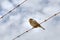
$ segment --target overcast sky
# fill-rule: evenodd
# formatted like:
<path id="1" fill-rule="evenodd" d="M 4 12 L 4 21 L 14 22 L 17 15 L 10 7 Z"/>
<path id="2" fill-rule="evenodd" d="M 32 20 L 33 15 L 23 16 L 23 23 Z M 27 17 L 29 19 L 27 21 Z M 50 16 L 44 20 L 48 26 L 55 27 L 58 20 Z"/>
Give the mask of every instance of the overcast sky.
<path id="1" fill-rule="evenodd" d="M 0 19 L 0 40 L 11 40 L 20 34 L 31 28 L 33 27 L 29 24 L 29 18 L 33 18 L 34 19 L 38 22 L 40 23 L 41 22 L 54 14 L 59 12 L 60 10 L 60 0 L 27 0 L 26 2 L 19 7 L 13 11 L 8 15 L 7 14 L 4 18 Z M 60 40 L 60 14 L 54 17 L 48 21 L 40 25 L 46 29 L 47 30 L 42 30 L 41 28 L 37 28 L 32 30 L 18 38 L 15 40 Z M 17 5 L 24 1 L 25 0 L 0 0 L 0 17 L 6 13 L 10 10 L 12 9 Z"/>

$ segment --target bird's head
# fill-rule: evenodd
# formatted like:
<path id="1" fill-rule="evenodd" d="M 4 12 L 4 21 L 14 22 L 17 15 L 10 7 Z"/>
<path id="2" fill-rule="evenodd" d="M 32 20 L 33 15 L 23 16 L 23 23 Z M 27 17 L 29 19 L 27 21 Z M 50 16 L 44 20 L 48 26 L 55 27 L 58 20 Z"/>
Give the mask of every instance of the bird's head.
<path id="1" fill-rule="evenodd" d="M 29 22 L 32 22 L 34 20 L 31 18 L 30 17 Z"/>
<path id="2" fill-rule="evenodd" d="M 33 20 L 31 17 L 29 20 Z"/>

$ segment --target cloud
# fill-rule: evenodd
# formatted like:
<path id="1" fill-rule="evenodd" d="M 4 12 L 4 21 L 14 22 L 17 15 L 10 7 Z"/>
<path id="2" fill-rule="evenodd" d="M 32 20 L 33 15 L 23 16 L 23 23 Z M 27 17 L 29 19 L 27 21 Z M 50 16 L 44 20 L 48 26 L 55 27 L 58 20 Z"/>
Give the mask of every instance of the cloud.
<path id="1" fill-rule="evenodd" d="M 0 40 L 10 40 L 12 39 L 18 35 L 22 33 L 25 31 L 33 27 L 29 24 L 29 18 L 32 18 L 36 20 L 40 23 L 42 21 L 46 19 L 50 16 L 60 11 L 60 8 L 59 6 L 58 3 L 60 3 L 58 0 L 57 1 L 56 5 L 58 5 L 58 6 L 55 6 L 55 2 L 56 2 L 56 0 L 54 0 L 52 1 L 52 0 L 46 0 L 47 2 L 50 2 L 48 4 L 43 4 L 46 3 L 46 2 L 43 2 L 44 0 L 42 1 L 42 0 L 29 0 L 20 7 L 16 9 L 15 11 L 11 12 L 11 14 L 5 17 L 1 20 L 1 22 L 0 22 L 0 34 L 1 36 L 0 36 Z M 60 26 L 60 15 L 58 15 L 57 16 L 51 19 L 52 19 L 42 24 L 40 24 L 47 30 L 44 31 L 41 28 L 34 29 L 32 31 L 30 31 L 27 33 L 23 35 L 22 36 L 15 40 L 60 40 L 60 32 L 59 31 L 60 30 L 60 27 L 59 27 Z M 16 5 L 19 4 L 22 0 L 21 0 L 20 1 L 18 0 L 16 1 L 16 0 L 12 0 L 12 3 L 9 1 L 8 0 L 2 1 L 1 6 L 2 6 L 2 9 L 6 9 L 6 10 L 9 10 L 14 7 L 14 5 Z M 39 2 L 43 3 L 40 5 Z M 43 7 L 42 5 L 47 5 Z M 42 11 L 42 12 L 39 12 L 38 10 Z M 42 8 L 42 10 L 40 10 Z M 15 13 L 14 15 L 13 13 Z M 5 12 L 2 12 L 5 13 Z M 12 5 L 12 4 L 14 4 Z M 20 10 L 18 11 L 18 10 Z M 7 19 L 9 19 L 7 20 Z M 52 5 L 53 5 L 53 6 Z M 20 8 L 21 8 L 21 9 Z M 3 11 L 3 10 L 2 10 Z"/>

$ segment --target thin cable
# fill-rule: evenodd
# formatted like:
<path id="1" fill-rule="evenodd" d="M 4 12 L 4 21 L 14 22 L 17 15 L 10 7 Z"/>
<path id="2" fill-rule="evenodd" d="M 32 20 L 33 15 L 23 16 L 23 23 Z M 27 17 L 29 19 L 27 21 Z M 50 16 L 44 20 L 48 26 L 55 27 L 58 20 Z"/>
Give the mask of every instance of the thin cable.
<path id="1" fill-rule="evenodd" d="M 25 2 L 28 0 L 24 0 L 23 2 L 19 4 L 14 8 L 2 16 L 1 15 L 0 19 L 6 16 L 7 15 L 20 6 Z M 28 30 L 19 35 L 12 40 L 14 40 L 18 38 L 24 34 L 28 32 L 33 29 L 35 28 L 32 28 Z M 47 19 L 40 23 L 41 24 L 47 21 L 53 17 L 59 14 L 60 12 L 57 13 L 53 15 Z"/>
<path id="2" fill-rule="evenodd" d="M 40 23 L 41 24 L 47 21 L 53 17 L 59 14 L 60 14 L 60 12 L 56 13 L 50 17 Z M 24 34 L 28 32 L 33 29 L 35 28 L 32 28 L 28 30 L 19 35 L 12 40 L 14 40 L 18 38 Z"/>
<path id="3" fill-rule="evenodd" d="M 60 12 L 56 13 L 43 21 L 39 24 L 41 24 L 49 20 L 55 16 L 59 14 L 60 14 Z"/>
<path id="4" fill-rule="evenodd" d="M 25 2 L 28 0 L 25 0 L 19 4 L 14 8 L 7 12 L 7 13 L 0 17 L 0 19 L 11 13 L 11 12 L 20 6 Z"/>
<path id="5" fill-rule="evenodd" d="M 14 40 L 18 38 L 24 34 L 28 32 L 34 28 L 32 28 L 28 30 L 19 35 L 12 40 Z"/>

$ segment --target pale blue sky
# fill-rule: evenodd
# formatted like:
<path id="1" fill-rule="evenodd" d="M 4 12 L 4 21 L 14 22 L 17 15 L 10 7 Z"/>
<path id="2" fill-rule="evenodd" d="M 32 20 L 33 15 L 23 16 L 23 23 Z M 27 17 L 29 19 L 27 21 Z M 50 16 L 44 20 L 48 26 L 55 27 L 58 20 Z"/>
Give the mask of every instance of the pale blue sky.
<path id="1" fill-rule="evenodd" d="M 0 40 L 11 40 L 18 35 L 31 28 L 32 27 L 29 23 L 28 21 L 30 17 L 31 18 L 32 18 L 38 21 L 39 23 L 46 19 L 52 15 L 60 11 L 60 0 L 29 0 L 27 1 L 22 5 L 13 11 L 8 15 L 1 19 L 0 20 Z M 46 30 L 45 31 L 40 28 L 34 29 L 31 31 L 23 35 L 17 39 L 15 40 L 60 40 L 60 14 L 54 17 L 48 21 L 42 24 L 41 24 Z M 17 5 L 23 1 L 25 0 L 0 0 L 0 17 L 6 13 Z"/>

